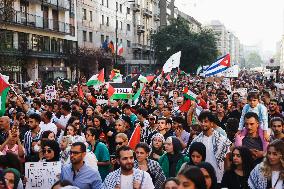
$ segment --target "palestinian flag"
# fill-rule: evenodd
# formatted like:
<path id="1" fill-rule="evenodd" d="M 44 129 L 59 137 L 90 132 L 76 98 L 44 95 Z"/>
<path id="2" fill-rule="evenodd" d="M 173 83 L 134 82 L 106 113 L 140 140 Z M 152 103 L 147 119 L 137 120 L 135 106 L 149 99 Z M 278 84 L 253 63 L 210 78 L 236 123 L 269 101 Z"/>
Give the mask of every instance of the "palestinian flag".
<path id="1" fill-rule="evenodd" d="M 183 90 L 184 98 L 185 96 L 188 100 L 189 99 L 193 101 L 196 101 L 197 103 L 197 96 L 199 95 L 197 95 L 188 89 L 188 87 L 185 87 L 184 92 Z"/>
<path id="2" fill-rule="evenodd" d="M 134 150 L 137 144 L 140 143 L 141 135 L 141 128 L 140 126 L 136 126 L 128 143 L 128 146 L 132 148 Z"/>
<path id="3" fill-rule="evenodd" d="M 132 93 L 132 85 L 129 83 L 112 83 L 108 86 L 112 86 L 110 87 L 114 88 L 108 91 L 108 96 L 110 96 L 110 99 L 114 100 L 115 99 L 132 99 L 133 94 Z"/>
<path id="4" fill-rule="evenodd" d="M 3 116 L 5 114 L 6 108 L 6 100 L 8 92 L 10 88 L 9 87 L 9 83 L 5 81 L 2 75 L 0 75 L 0 116 Z"/>
<path id="5" fill-rule="evenodd" d="M 169 82 L 173 82 L 172 81 L 169 73 L 166 77 L 166 78 Z"/>
<path id="6" fill-rule="evenodd" d="M 148 82 L 149 83 L 153 81 L 155 77 L 154 75 L 148 75 L 150 76 L 146 76 L 146 78 Z"/>
<path id="7" fill-rule="evenodd" d="M 134 102 L 134 104 L 137 104 L 139 100 L 139 98 L 141 95 L 142 91 L 144 88 L 144 84 L 141 84 L 139 89 L 133 97 L 132 99 Z"/>
<path id="8" fill-rule="evenodd" d="M 189 98 L 183 105 L 179 107 L 179 110 L 182 112 L 188 112 L 190 108 L 191 104 L 191 100 Z"/>
<path id="9" fill-rule="evenodd" d="M 118 46 L 118 51 L 117 52 L 120 57 L 123 53 L 124 51 L 124 49 L 122 43 L 119 43 Z"/>
<path id="10" fill-rule="evenodd" d="M 104 69 L 101 69 L 99 73 L 94 75 L 90 78 L 86 84 L 88 85 L 86 86 L 96 86 L 100 85 L 104 83 Z"/>
<path id="11" fill-rule="evenodd" d="M 110 84 L 109 83 L 108 90 L 108 98 L 110 99 L 115 92 L 115 91 L 114 87 Z"/>

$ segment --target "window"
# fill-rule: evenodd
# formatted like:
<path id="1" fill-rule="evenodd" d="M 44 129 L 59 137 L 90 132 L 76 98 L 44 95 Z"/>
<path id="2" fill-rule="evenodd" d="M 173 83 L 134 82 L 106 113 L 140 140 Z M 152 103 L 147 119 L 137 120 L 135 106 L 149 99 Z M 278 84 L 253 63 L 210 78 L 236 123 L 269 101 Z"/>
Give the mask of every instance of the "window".
<path id="1" fill-rule="evenodd" d="M 21 50 L 26 50 L 28 47 L 28 35 L 27 33 L 23 33 L 19 32 L 18 35 L 18 49 Z M 4 40 L 0 42 L 0 48 L 3 46 L 1 45 Z M 49 46 L 48 44 L 48 50 L 46 51 L 49 51 Z"/>
<path id="2" fill-rule="evenodd" d="M 127 40 L 127 47 L 131 47 L 131 41 Z"/>
<path id="3" fill-rule="evenodd" d="M 127 31 L 130 31 L 130 24 L 127 24 Z"/>
<path id="4" fill-rule="evenodd" d="M 130 9 L 131 8 L 127 7 L 127 14 L 130 14 Z"/>
<path id="5" fill-rule="evenodd" d="M 116 20 L 116 28 L 118 28 L 118 20 Z"/>
<path id="6" fill-rule="evenodd" d="M 101 3 L 101 5 L 104 5 L 104 0 L 102 0 Z"/>
<path id="7" fill-rule="evenodd" d="M 83 31 L 83 41 L 86 42 L 87 40 L 87 32 L 85 31 Z"/>
<path id="8" fill-rule="evenodd" d="M 4 30 L 0 30 L 1 33 L 0 33 L 2 37 L 1 36 L 2 40 L 0 40 L 0 49 L 12 49 L 13 47 L 13 32 L 11 31 Z"/>
<path id="9" fill-rule="evenodd" d="M 90 11 L 90 21 L 93 21 L 93 18 L 92 11 Z"/>
<path id="10" fill-rule="evenodd" d="M 107 20 L 106 25 L 109 26 L 109 17 L 107 17 Z"/>
<path id="11" fill-rule="evenodd" d="M 104 35 L 101 35 L 101 43 L 103 44 L 105 40 L 104 39 Z"/>
<path id="12" fill-rule="evenodd" d="M 101 24 L 104 25 L 104 15 L 102 15 Z"/>
<path id="13" fill-rule="evenodd" d="M 118 2 L 116 2 L 116 11 L 118 11 Z"/>
<path id="14" fill-rule="evenodd" d="M 93 42 L 93 33 L 91 32 L 89 32 L 89 41 L 92 42 Z"/>
<path id="15" fill-rule="evenodd" d="M 37 35 L 33 34 L 32 37 L 32 50 L 34 51 L 38 51 L 38 45 L 39 37 Z"/>
<path id="16" fill-rule="evenodd" d="M 123 41 L 124 40 L 120 39 L 120 43 L 123 43 Z"/>
<path id="17" fill-rule="evenodd" d="M 109 41 L 109 36 L 106 36 L 106 40 Z"/>
<path id="18" fill-rule="evenodd" d="M 86 14 L 86 9 L 83 9 L 83 20 L 86 20 L 87 15 Z"/>
<path id="19" fill-rule="evenodd" d="M 120 20 L 120 28 L 122 31 L 122 22 Z"/>
<path id="20" fill-rule="evenodd" d="M 120 11 L 122 14 L 122 4 L 120 4 Z"/>
<path id="21" fill-rule="evenodd" d="M 106 5 L 108 9 L 109 6 L 109 0 L 106 0 Z"/>

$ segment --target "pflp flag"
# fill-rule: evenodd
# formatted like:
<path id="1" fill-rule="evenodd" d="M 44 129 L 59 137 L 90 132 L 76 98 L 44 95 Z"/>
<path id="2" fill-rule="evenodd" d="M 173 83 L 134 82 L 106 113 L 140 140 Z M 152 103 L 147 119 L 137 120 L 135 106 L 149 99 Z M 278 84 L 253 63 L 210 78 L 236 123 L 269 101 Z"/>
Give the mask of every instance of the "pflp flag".
<path id="1" fill-rule="evenodd" d="M 133 94 L 132 91 L 132 84 L 126 83 L 111 83 L 110 85 L 114 88 L 114 92 L 112 94 L 110 98 L 113 99 L 132 99 Z"/>
<path id="2" fill-rule="evenodd" d="M 10 89 L 9 84 L 9 83 L 5 81 L 1 74 L 0 75 L 0 116 L 3 116 L 5 114 L 6 108 L 6 100 L 9 89 Z"/>
<path id="3" fill-rule="evenodd" d="M 98 86 L 104 83 L 104 69 L 101 69 L 99 73 L 94 75 L 90 78 L 86 84 L 88 85 L 86 86 Z"/>
<path id="4" fill-rule="evenodd" d="M 163 72 L 165 73 L 172 72 L 170 71 L 174 68 L 178 68 L 180 64 L 181 52 L 182 51 L 180 51 L 176 53 L 171 56 L 166 62 L 163 67 Z"/>
<path id="5" fill-rule="evenodd" d="M 220 58 L 205 70 L 204 73 L 205 77 L 208 77 L 213 76 L 224 71 L 230 67 L 230 54 L 228 54 Z"/>
<path id="6" fill-rule="evenodd" d="M 141 128 L 140 126 L 136 126 L 133 132 L 131 137 L 130 138 L 128 145 L 128 146 L 134 150 L 137 144 L 140 143 L 141 135 Z"/>

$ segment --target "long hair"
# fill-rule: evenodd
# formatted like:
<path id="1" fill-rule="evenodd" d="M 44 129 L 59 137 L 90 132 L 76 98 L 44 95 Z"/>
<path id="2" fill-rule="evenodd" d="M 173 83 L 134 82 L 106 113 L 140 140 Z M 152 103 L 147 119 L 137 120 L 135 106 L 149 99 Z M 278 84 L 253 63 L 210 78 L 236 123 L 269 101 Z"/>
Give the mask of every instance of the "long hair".
<path id="1" fill-rule="evenodd" d="M 216 173 L 214 168 L 210 163 L 206 162 L 202 162 L 199 164 L 198 165 L 199 168 L 203 168 L 206 169 L 211 179 L 212 184 L 210 188 L 211 189 L 215 189 L 219 188 L 217 186 L 217 180 Z"/>
<path id="2" fill-rule="evenodd" d="M 236 147 L 231 151 L 234 152 L 236 150 L 238 150 L 240 154 L 242 161 L 242 169 L 245 177 L 249 177 L 251 170 L 252 172 L 253 166 L 253 161 L 252 154 L 250 150 L 248 148 L 239 146 L 240 147 Z M 237 167 L 236 166 L 236 165 L 232 163 L 231 168 L 232 171 L 235 171 Z M 231 162 L 232 160 L 232 154 L 231 156 Z"/>
<path id="3" fill-rule="evenodd" d="M 193 182 L 194 183 L 196 188 L 199 189 L 206 189 L 206 185 L 205 178 L 202 172 L 198 167 L 194 166 L 189 166 L 179 171 L 178 175 L 182 175 Z"/>
<path id="4" fill-rule="evenodd" d="M 284 142 L 282 140 L 278 139 L 276 139 L 268 145 L 267 150 L 267 152 L 270 147 L 274 147 L 276 151 L 281 153 L 281 155 L 282 155 L 280 160 L 281 164 L 282 167 L 280 171 L 280 175 L 279 175 L 281 180 L 284 180 Z M 263 161 L 261 168 L 261 172 L 263 173 L 264 177 L 265 177 L 270 180 L 272 176 L 272 171 L 271 166 L 266 153 L 266 156 Z"/>

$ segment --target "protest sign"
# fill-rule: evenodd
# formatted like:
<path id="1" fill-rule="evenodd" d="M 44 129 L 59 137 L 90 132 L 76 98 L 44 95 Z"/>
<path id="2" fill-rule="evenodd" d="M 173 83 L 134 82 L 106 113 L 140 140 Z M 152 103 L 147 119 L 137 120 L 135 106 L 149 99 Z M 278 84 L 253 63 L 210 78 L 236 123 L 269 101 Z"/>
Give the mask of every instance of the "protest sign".
<path id="1" fill-rule="evenodd" d="M 61 162 L 29 162 L 25 163 L 25 176 L 27 179 L 26 188 L 31 189 L 36 189 L 51 188 L 54 183 L 58 180 L 59 180 L 59 176 L 61 172 Z"/>
<path id="2" fill-rule="evenodd" d="M 223 85 L 227 90 L 231 91 L 231 87 L 230 78 L 224 78 L 222 82 Z"/>
<path id="3" fill-rule="evenodd" d="M 237 92 L 243 97 L 246 97 L 247 93 L 247 88 L 239 88 L 234 91 Z"/>
<path id="4" fill-rule="evenodd" d="M 224 71 L 216 75 L 220 77 L 221 77 L 221 76 L 229 78 L 237 78 L 239 73 L 239 67 L 238 65 L 234 65 L 230 67 Z"/>
<path id="5" fill-rule="evenodd" d="M 132 86 L 131 83 L 113 83 L 111 84 L 112 86 L 115 90 L 114 94 L 111 97 L 111 99 L 132 99 L 133 94 L 132 90 Z"/>
<path id="6" fill-rule="evenodd" d="M 100 96 L 96 96 L 96 101 L 97 99 L 96 104 L 102 105 L 103 104 L 108 104 L 108 100 L 104 97 L 106 96 L 101 95 Z"/>
<path id="7" fill-rule="evenodd" d="M 45 99 L 48 101 L 53 101 L 51 100 L 56 99 L 56 92 L 54 84 L 53 86 L 46 86 L 45 93 Z"/>

